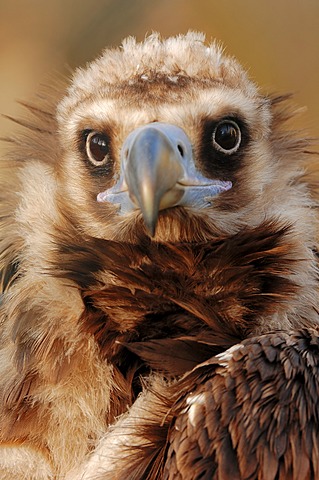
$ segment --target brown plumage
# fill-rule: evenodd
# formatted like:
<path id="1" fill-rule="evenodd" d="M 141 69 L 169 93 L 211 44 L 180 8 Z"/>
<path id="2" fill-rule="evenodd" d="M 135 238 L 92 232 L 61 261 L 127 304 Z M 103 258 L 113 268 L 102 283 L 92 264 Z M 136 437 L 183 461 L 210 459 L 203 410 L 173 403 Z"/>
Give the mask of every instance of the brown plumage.
<path id="1" fill-rule="evenodd" d="M 18 122 L 28 130 L 12 139 L 12 152 L 3 163 L 0 215 L 1 321 L 0 380 L 0 477 L 5 479 L 174 478 L 231 478 L 248 479 L 315 478 L 317 454 L 315 438 L 318 425 L 315 408 L 318 391 L 315 372 L 317 354 L 318 292 L 316 248 L 317 217 L 305 171 L 309 143 L 286 126 L 294 111 L 285 106 L 290 97 L 268 97 L 261 94 L 236 61 L 224 55 L 216 44 L 206 46 L 201 35 L 192 33 L 163 41 L 155 34 L 140 43 L 128 38 L 121 49 L 107 50 L 95 62 L 77 71 L 67 92 L 41 94 L 41 102 L 27 105 L 29 117 Z M 302 471 L 295 462 L 299 452 L 306 460 Z M 297 436 L 299 423 L 306 434 Z M 297 390 L 304 378 L 305 388 Z M 284 430 L 287 437 L 277 441 Z M 269 422 L 272 415 L 278 422 Z"/>
<path id="2" fill-rule="evenodd" d="M 143 480 L 154 478 L 169 480 L 202 479 L 259 479 L 263 480 L 314 479 L 319 477 L 318 454 L 318 411 L 317 407 L 319 383 L 318 376 L 319 341 L 318 330 L 307 329 L 291 332 L 276 332 L 250 338 L 194 368 L 171 387 L 156 384 L 155 390 L 149 387 L 126 418 L 120 420 L 105 438 L 104 450 L 96 454 L 107 454 L 111 459 L 105 466 L 105 471 L 96 477 L 106 480 L 115 478 L 120 479 Z M 93 464 L 88 464 L 84 478 L 91 478 Z"/>

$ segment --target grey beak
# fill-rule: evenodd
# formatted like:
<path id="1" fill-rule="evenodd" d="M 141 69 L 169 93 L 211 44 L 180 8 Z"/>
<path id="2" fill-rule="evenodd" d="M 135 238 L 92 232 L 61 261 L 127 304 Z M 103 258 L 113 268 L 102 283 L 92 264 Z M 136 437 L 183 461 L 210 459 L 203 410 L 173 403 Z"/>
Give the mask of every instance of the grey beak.
<path id="1" fill-rule="evenodd" d="M 125 172 L 125 180 L 128 187 L 129 195 L 132 201 L 141 211 L 147 228 L 152 236 L 154 235 L 159 212 L 161 210 L 177 204 L 183 195 L 183 189 L 178 187 L 178 181 L 183 177 L 183 171 L 181 159 L 181 154 L 178 148 L 164 132 L 154 126 L 151 125 L 137 133 L 131 145 L 128 154 Z"/>

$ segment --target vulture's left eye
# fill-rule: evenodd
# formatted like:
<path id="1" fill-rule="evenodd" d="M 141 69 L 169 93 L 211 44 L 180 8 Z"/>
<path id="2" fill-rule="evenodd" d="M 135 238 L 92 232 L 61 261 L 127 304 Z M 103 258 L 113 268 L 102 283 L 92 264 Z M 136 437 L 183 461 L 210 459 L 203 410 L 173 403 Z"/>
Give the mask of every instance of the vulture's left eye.
<path id="1" fill-rule="evenodd" d="M 223 120 L 217 124 L 213 132 L 212 138 L 214 147 L 219 151 L 225 154 L 229 155 L 236 152 L 240 146 L 241 140 L 241 131 L 238 125 L 235 121 L 231 120 Z"/>
<path id="2" fill-rule="evenodd" d="M 86 152 L 88 157 L 94 165 L 100 165 L 106 161 L 109 153 L 109 138 L 104 134 L 93 131 L 88 134 L 86 141 Z"/>

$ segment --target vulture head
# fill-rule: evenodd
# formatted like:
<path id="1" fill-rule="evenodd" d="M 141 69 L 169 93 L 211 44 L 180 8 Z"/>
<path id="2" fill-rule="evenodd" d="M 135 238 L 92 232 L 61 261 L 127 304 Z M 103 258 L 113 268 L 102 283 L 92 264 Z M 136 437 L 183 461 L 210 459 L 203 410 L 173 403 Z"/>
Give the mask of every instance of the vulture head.
<path id="1" fill-rule="evenodd" d="M 299 208 L 305 208 L 304 188 L 294 186 L 300 174 L 300 157 L 295 151 L 296 145 L 278 130 L 278 115 L 276 108 L 280 98 L 268 98 L 260 94 L 236 60 L 225 56 L 216 43 L 206 47 L 200 34 L 191 33 L 161 42 L 159 35 L 152 35 L 141 44 L 130 38 L 123 42 L 122 50 L 106 50 L 101 57 L 76 73 L 66 96 L 58 106 L 57 114 L 59 147 L 61 151 L 56 167 L 60 179 L 57 193 L 77 224 L 88 235 L 99 238 L 136 243 L 144 236 L 163 242 L 196 242 L 209 240 L 221 234 L 233 234 L 246 227 L 255 227 L 264 221 L 276 218 L 284 223 L 293 223 L 300 219 Z"/>
<path id="2" fill-rule="evenodd" d="M 271 331 L 318 325 L 316 240 L 317 218 L 305 168 L 310 143 L 288 127 L 295 110 L 287 106 L 289 96 L 264 96 L 235 59 L 226 55 L 217 43 L 206 45 L 202 34 L 192 32 L 163 40 L 155 33 L 140 43 L 128 37 L 119 49 L 107 49 L 95 61 L 76 71 L 67 89 L 41 93 L 36 102 L 25 104 L 29 116 L 15 121 L 25 127 L 23 132 L 9 139 L 13 148 L 2 164 L 0 227 L 1 312 L 0 411 L 0 439 L 5 449 L 2 470 L 10 472 L 6 478 L 20 478 L 6 445 L 21 444 L 29 460 L 20 464 L 21 476 L 34 465 L 46 465 L 34 479 L 63 475 L 89 452 L 114 419 L 132 405 L 142 389 L 141 377 L 160 376 L 170 381 L 244 339 Z"/>

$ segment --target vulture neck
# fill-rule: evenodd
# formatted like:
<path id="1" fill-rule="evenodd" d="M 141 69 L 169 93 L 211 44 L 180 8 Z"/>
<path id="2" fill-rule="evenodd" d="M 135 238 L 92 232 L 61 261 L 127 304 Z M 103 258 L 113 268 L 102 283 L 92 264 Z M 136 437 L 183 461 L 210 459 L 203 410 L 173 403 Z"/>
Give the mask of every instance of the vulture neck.
<path id="1" fill-rule="evenodd" d="M 114 365 L 125 376 L 132 375 L 131 368 L 154 370 L 161 370 L 170 376 L 179 375 L 198 363 L 249 336 L 275 329 L 286 329 L 317 321 L 315 309 L 317 283 L 315 271 L 314 256 L 290 227 L 273 222 L 267 222 L 256 228 L 248 228 L 234 235 L 220 237 L 205 242 L 183 243 L 165 243 L 153 241 L 146 237 L 137 244 L 90 238 L 85 244 L 75 245 L 74 240 L 62 243 L 68 247 L 60 249 L 59 264 L 65 267 L 59 274 L 75 282 L 80 286 L 85 308 L 80 320 L 82 329 L 95 336 L 102 356 Z M 167 351 L 175 352 L 170 361 L 163 362 L 163 353 L 167 358 Z M 181 361 L 176 363 L 176 354 L 179 350 Z"/>

